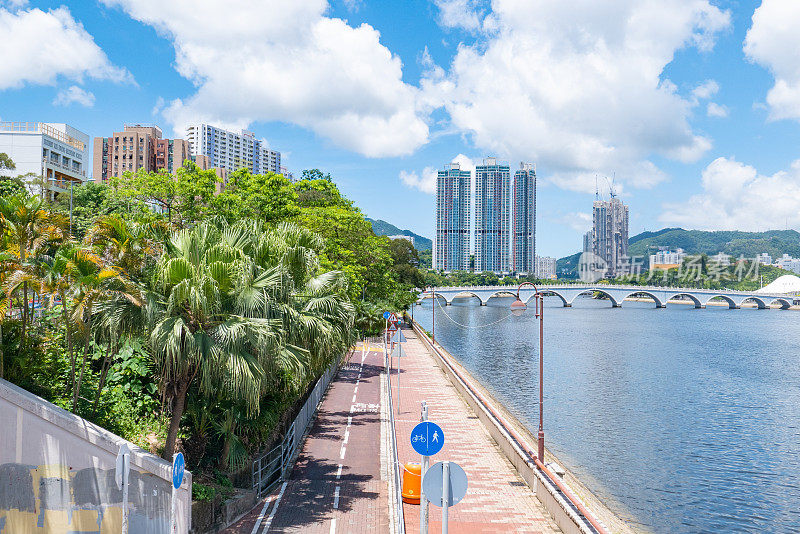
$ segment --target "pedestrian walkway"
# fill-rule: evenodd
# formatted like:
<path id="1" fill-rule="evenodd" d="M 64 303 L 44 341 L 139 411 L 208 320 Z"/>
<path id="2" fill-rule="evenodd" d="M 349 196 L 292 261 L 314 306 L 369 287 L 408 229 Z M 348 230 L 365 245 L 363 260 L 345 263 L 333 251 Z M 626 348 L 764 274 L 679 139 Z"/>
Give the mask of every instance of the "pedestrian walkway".
<path id="1" fill-rule="evenodd" d="M 465 498 L 457 505 L 449 510 L 449 533 L 493 533 L 500 532 L 549 533 L 561 532 L 549 514 L 501 451 L 472 411 L 461 398 L 415 333 L 409 329 L 403 329 L 407 342 L 403 344 L 403 358 L 394 358 L 395 370 L 390 380 L 399 406 L 395 406 L 398 449 L 401 463 L 409 461 L 421 462 L 421 457 L 413 451 L 409 440 L 412 428 L 420 421 L 420 401 L 427 401 L 429 418 L 443 429 L 445 440 L 443 451 L 431 458 L 431 464 L 444 460 L 454 461 L 463 467 L 468 477 L 468 489 Z M 404 504 L 406 533 L 419 533 L 420 506 Z M 441 533 L 441 509 L 429 504 L 429 533 Z M 397 396 L 398 377 L 396 371 L 398 359 L 400 388 Z"/>
<path id="2" fill-rule="evenodd" d="M 388 483 L 381 475 L 381 377 L 384 359 L 382 347 L 375 347 L 366 352 L 360 344 L 350 359 L 350 364 L 342 369 L 332 383 L 319 408 L 318 414 L 303 445 L 291 474 L 279 490 L 225 532 L 258 534 L 271 533 L 366 533 L 373 534 L 389 532 L 388 501 Z"/>

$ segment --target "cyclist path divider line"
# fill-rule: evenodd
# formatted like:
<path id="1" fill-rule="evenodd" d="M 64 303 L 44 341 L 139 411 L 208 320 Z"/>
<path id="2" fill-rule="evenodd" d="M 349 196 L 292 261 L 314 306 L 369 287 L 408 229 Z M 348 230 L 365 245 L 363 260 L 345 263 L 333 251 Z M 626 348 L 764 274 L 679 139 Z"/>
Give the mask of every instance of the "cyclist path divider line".
<path id="1" fill-rule="evenodd" d="M 405 356 L 402 360 L 400 384 L 403 401 L 400 414 L 396 414 L 397 439 L 401 463 L 412 461 L 421 462 L 421 456 L 413 451 L 410 439 L 411 431 L 420 419 L 420 402 L 426 400 L 428 407 L 428 419 L 441 427 L 445 435 L 444 448 L 429 460 L 431 464 L 441 461 L 454 461 L 464 469 L 468 478 L 467 494 L 462 501 L 449 509 L 449 531 L 453 533 L 493 533 L 502 532 L 550 534 L 561 531 L 553 519 L 502 452 L 472 410 L 462 399 L 413 330 L 404 327 L 403 334 L 409 339 L 404 345 Z M 404 504 L 406 533 L 419 533 L 419 505 Z M 441 533 L 441 509 L 429 504 L 429 533 Z M 391 380 L 393 389 L 397 387 L 396 377 L 393 373 Z"/>
<path id="2" fill-rule="evenodd" d="M 265 500 L 261 500 L 255 508 L 233 526 L 225 530 L 225 534 L 302 533 L 316 534 L 347 533 L 377 534 L 389 531 L 388 481 L 381 474 L 381 375 L 383 371 L 383 347 L 370 344 L 368 353 L 363 355 L 359 343 L 348 365 L 342 368 L 331 384 L 319 407 L 317 415 L 288 478 L 282 495 L 277 499 L 278 490 Z M 260 515 L 262 520 L 258 528 L 253 529 Z M 273 502 L 278 501 L 276 510 Z"/>

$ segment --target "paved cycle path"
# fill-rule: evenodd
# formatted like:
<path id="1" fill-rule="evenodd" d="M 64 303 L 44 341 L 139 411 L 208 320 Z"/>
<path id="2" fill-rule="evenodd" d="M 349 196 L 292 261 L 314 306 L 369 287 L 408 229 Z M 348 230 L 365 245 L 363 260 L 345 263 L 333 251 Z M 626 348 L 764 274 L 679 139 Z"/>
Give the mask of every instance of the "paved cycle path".
<path id="1" fill-rule="evenodd" d="M 225 532 L 258 534 L 271 533 L 383 533 L 389 530 L 387 481 L 381 477 L 381 375 L 383 371 L 383 349 L 374 345 L 364 352 L 364 346 L 357 346 L 348 365 L 342 368 L 331 384 L 320 405 L 319 410 L 288 479 L 278 490 Z"/>

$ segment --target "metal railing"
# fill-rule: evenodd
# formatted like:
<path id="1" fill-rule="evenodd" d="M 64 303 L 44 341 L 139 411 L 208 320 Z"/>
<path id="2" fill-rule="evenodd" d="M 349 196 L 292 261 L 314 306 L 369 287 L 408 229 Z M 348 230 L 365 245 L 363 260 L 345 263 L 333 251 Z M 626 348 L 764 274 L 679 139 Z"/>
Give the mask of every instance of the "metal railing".
<path id="1" fill-rule="evenodd" d="M 401 466 L 399 459 L 399 454 L 397 444 L 394 412 L 391 381 L 391 375 L 389 367 L 389 360 L 388 356 L 385 360 L 385 369 L 387 378 L 389 426 L 391 437 L 390 441 L 391 445 L 390 458 L 393 467 L 394 487 L 394 496 L 397 522 L 396 529 L 397 534 L 405 534 L 405 525 L 403 512 Z M 387 356 L 388 355 L 388 347 L 385 347 Z"/>
<path id="2" fill-rule="evenodd" d="M 252 486 L 259 498 L 270 492 L 281 480 L 285 479 L 297 448 L 301 442 L 324 394 L 339 368 L 342 358 L 338 358 L 319 379 L 279 444 L 255 459 L 251 464 Z"/>

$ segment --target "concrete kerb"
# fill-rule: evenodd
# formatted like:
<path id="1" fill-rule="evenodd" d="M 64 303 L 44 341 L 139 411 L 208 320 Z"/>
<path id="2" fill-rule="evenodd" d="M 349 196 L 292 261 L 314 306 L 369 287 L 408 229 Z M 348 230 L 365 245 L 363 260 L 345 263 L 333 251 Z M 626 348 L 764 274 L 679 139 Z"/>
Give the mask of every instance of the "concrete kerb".
<path id="1" fill-rule="evenodd" d="M 494 402 L 488 399 L 482 400 L 473 393 L 471 386 L 465 383 L 444 355 L 439 353 L 440 349 L 433 349 L 430 338 L 415 325 L 415 332 L 420 336 L 429 352 L 462 397 L 473 410 L 489 433 L 521 476 L 531 488 L 562 530 L 569 534 L 583 534 L 596 532 L 594 528 L 579 514 L 577 510 L 548 479 L 537 467 L 520 445 L 517 439 L 510 434 L 506 427 L 506 422 L 497 419 L 496 415 L 486 408 L 484 402 Z M 618 519 L 614 526 L 625 525 L 619 528 L 615 528 L 613 532 L 634 532 Z M 595 521 L 599 522 L 606 530 L 611 531 L 597 514 L 593 514 Z M 547 450 L 546 455 L 549 461 L 556 460 Z M 461 372 L 467 375 L 462 368 Z"/>

